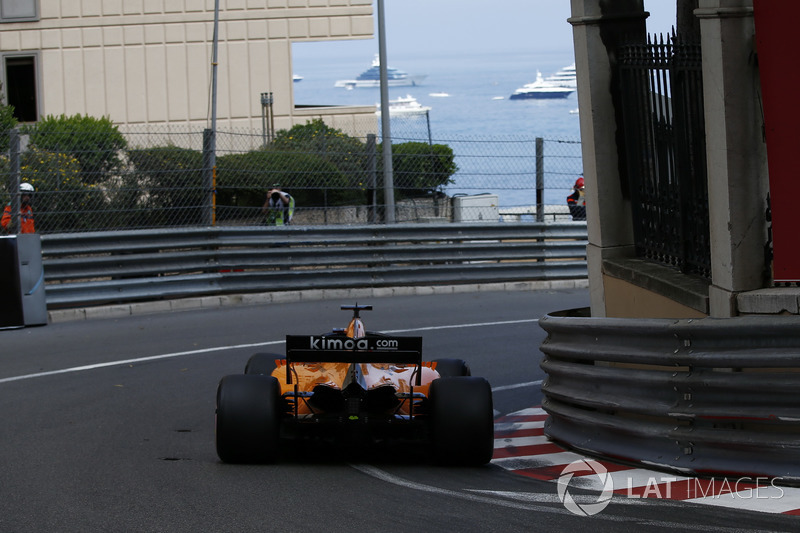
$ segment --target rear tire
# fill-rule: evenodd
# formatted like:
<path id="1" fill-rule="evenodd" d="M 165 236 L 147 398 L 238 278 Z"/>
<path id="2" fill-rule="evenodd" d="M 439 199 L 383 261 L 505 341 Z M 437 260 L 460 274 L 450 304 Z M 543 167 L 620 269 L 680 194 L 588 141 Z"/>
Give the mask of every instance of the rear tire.
<path id="1" fill-rule="evenodd" d="M 429 395 L 431 406 L 430 418 L 432 443 L 435 458 L 441 463 L 474 466 L 486 464 L 491 460 L 494 449 L 494 428 L 492 394 L 488 381 L 480 377 L 445 377 L 433 381 L 430 388 Z"/>
<path id="2" fill-rule="evenodd" d="M 275 362 L 276 359 L 281 360 L 286 359 L 283 355 L 272 353 L 255 353 L 249 358 L 244 371 L 245 374 L 256 374 L 271 375 L 277 366 Z"/>
<path id="3" fill-rule="evenodd" d="M 436 371 L 439 373 L 440 377 L 448 377 L 471 376 L 471 371 L 469 365 L 464 360 L 460 359 L 443 358 L 434 360 L 436 364 Z"/>
<path id="4" fill-rule="evenodd" d="M 231 375 L 225 377 L 220 381 L 217 392 L 216 423 L 216 448 L 219 458 L 225 463 L 270 463 L 276 461 L 279 451 L 279 439 L 281 414 L 279 410 L 280 400 L 280 386 L 277 379 L 271 376 L 255 375 Z"/>

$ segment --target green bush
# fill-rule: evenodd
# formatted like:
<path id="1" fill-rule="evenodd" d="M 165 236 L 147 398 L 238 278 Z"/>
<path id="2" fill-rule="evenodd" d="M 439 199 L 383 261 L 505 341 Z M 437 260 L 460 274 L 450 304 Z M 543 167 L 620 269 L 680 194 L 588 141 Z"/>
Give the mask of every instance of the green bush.
<path id="1" fill-rule="evenodd" d="M 40 232 L 75 231 L 204 224 L 207 212 L 208 192 L 204 179 L 202 152 L 170 145 L 151 148 L 127 149 L 127 143 L 108 118 L 98 119 L 78 115 L 62 117 L 48 116 L 39 123 L 21 128 L 30 135 L 29 150 L 22 154 L 22 180 L 31 182 L 36 188 L 34 207 Z M 367 203 L 368 157 L 364 142 L 326 125 L 321 119 L 278 132 L 274 140 L 265 148 L 245 153 L 222 155 L 217 158 L 217 219 L 259 216 L 268 190 L 277 184 L 294 197 L 298 209 L 355 205 Z M 393 146 L 394 181 L 397 199 L 429 195 L 448 185 L 457 169 L 451 147 L 410 142 Z M 15 125 L 13 115 L 0 105 L 0 132 Z M 8 159 L 0 156 L 0 173 L 7 175 Z M 0 183 L 2 199 L 7 200 L 6 183 Z M 379 152 L 376 156 L 379 175 L 382 161 Z M 383 194 L 378 175 L 378 195 Z"/>
<path id="2" fill-rule="evenodd" d="M 314 154 L 332 164 L 343 173 L 352 176 L 360 176 L 366 167 L 367 156 L 364 143 L 359 140 L 325 124 L 321 119 L 315 119 L 303 125 L 297 125 L 288 130 L 280 130 L 268 148 L 271 151 Z"/>
<path id="3" fill-rule="evenodd" d="M 20 180 L 32 184 L 35 189 L 32 204 L 37 232 L 84 231 L 96 228 L 106 211 L 105 197 L 98 188 L 84 184 L 81 179 L 81 170 L 79 162 L 68 154 L 45 152 L 33 148 L 21 154 Z M 0 166 L 5 173 L 8 169 L 8 159 L 3 157 Z M 4 200 L 9 198 L 8 191 L 4 188 Z"/>
<path id="4" fill-rule="evenodd" d="M 113 203 L 114 208 L 129 214 L 126 224 L 131 227 L 147 227 L 167 225 L 189 225 L 202 223 L 204 219 L 204 207 L 206 203 L 206 189 L 203 180 L 203 157 L 201 152 L 169 145 L 161 147 L 128 150 L 128 158 L 136 171 L 123 177 Z"/>
<path id="5" fill-rule="evenodd" d="M 0 105 L 0 152 L 7 152 L 9 149 L 9 134 L 11 130 L 17 127 L 18 122 L 14 114 L 14 106 Z"/>
<path id="6" fill-rule="evenodd" d="M 266 200 L 266 192 L 276 184 L 294 197 L 298 208 L 345 205 L 364 195 L 352 189 L 349 178 L 330 162 L 319 156 L 309 153 L 280 152 L 269 149 L 239 154 L 226 155 L 217 159 L 217 203 L 221 206 L 233 206 L 255 208 L 261 208 Z"/>
<path id="7" fill-rule="evenodd" d="M 392 146 L 393 179 L 396 191 L 396 198 L 425 196 L 441 190 L 445 185 L 453 183 L 451 176 L 458 170 L 452 149 L 446 145 L 436 144 L 432 145 L 420 142 L 408 142 Z"/>
<path id="8" fill-rule="evenodd" d="M 97 118 L 79 115 L 68 117 L 64 115 L 57 117 L 49 115 L 34 125 L 24 126 L 24 132 L 30 134 L 30 145 L 40 150 L 70 155 L 80 162 L 82 177 L 85 184 L 99 184 L 120 169 L 122 162 L 121 155 L 128 143 L 109 118 Z"/>

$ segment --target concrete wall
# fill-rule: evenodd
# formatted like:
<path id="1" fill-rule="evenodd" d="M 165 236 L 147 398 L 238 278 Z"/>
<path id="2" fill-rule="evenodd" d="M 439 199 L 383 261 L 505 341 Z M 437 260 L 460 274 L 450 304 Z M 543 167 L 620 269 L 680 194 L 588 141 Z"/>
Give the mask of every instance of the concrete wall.
<path id="1" fill-rule="evenodd" d="M 622 101 L 614 73 L 616 48 L 626 38 L 645 39 L 645 14 L 641 0 L 620 0 L 616 2 L 602 2 L 598 0 L 572 0 L 572 16 L 569 20 L 573 28 L 579 99 L 583 165 L 586 183 L 588 242 L 587 254 L 592 316 L 606 316 L 606 290 L 603 277 L 603 261 L 609 257 L 633 257 L 633 233 L 631 221 L 631 207 L 622 175 L 624 164 L 619 155 L 621 114 Z"/>

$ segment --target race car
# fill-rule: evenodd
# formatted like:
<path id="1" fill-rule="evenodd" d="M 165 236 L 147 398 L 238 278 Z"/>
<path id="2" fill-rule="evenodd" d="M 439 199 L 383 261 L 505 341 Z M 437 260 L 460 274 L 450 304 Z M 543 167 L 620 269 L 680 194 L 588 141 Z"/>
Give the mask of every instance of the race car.
<path id="1" fill-rule="evenodd" d="M 493 408 L 491 388 L 486 378 L 472 376 L 468 365 L 461 359 L 422 360 L 422 337 L 396 336 L 367 331 L 360 317 L 362 311 L 372 310 L 372 305 L 341 305 L 353 314 L 348 326 L 319 335 L 287 335 L 285 355 L 259 352 L 249 358 L 243 374 L 224 376 L 218 384 L 216 401 L 216 448 L 219 458 L 225 463 L 270 463 L 278 460 L 282 449 L 292 439 L 309 438 L 374 442 L 390 439 L 410 439 L 428 446 L 434 459 L 445 464 L 480 465 L 490 462 L 493 451 Z"/>

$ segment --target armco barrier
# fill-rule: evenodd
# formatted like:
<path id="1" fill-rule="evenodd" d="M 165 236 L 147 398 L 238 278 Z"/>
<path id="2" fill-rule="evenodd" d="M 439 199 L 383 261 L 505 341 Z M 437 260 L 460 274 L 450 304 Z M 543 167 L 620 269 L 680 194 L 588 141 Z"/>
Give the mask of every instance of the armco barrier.
<path id="1" fill-rule="evenodd" d="M 749 316 L 721 319 L 621 319 L 588 317 L 588 309 L 548 314 L 539 323 L 548 335 L 540 350 L 546 355 L 541 365 L 546 372 L 543 406 L 549 414 L 544 433 L 554 440 L 585 453 L 614 460 L 695 475 L 760 476 L 779 478 L 786 484 L 800 484 L 800 316 Z"/>
<path id="2" fill-rule="evenodd" d="M 586 278 L 586 223 L 531 223 L 505 224 L 411 224 L 356 226 L 216 227 L 43 235 L 42 241 L 48 309 L 207 295 L 329 288 L 345 288 L 478 283 Z"/>

